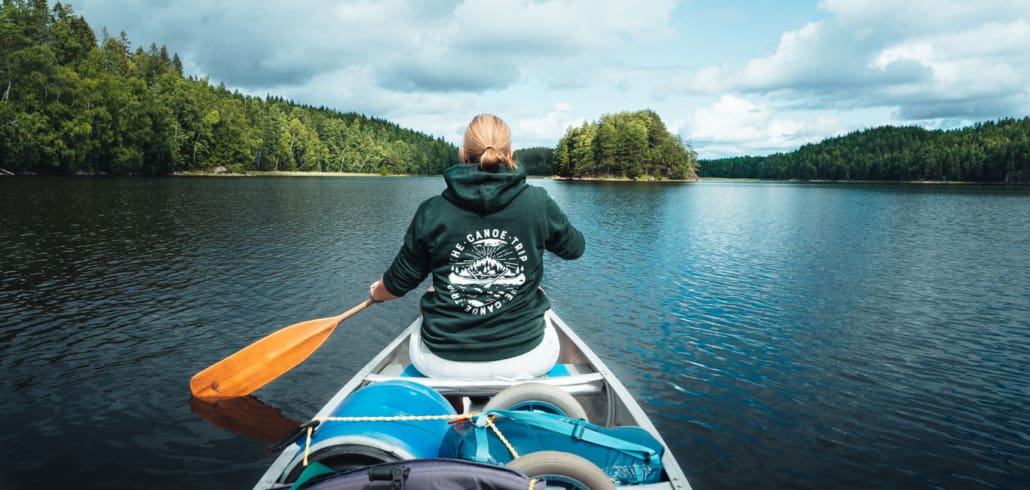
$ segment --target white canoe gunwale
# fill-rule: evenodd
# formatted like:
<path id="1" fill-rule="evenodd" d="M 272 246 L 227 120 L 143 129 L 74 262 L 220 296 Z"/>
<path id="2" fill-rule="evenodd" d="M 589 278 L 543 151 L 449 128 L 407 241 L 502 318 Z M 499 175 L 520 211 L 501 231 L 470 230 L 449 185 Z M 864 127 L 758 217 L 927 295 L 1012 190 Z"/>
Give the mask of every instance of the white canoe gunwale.
<path id="1" fill-rule="evenodd" d="M 603 362 L 568 325 L 551 311 L 551 321 L 558 331 L 561 347 L 558 363 L 564 365 L 570 373 L 566 376 L 535 378 L 532 382 L 542 382 L 558 386 L 573 395 L 583 406 L 592 422 L 601 425 L 637 425 L 648 431 L 661 442 L 665 449 L 662 461 L 667 479 L 658 483 L 630 486 L 628 488 L 690 490 L 690 484 L 667 444 L 649 418 L 628 391 Z M 396 379 L 419 382 L 445 395 L 490 396 L 520 381 L 494 380 L 466 380 L 402 377 L 401 373 L 409 365 L 408 340 L 413 331 L 422 325 L 419 317 L 359 371 L 323 406 L 313 419 L 330 416 L 335 408 L 350 394 L 366 385 Z M 254 489 L 268 489 L 282 484 L 281 477 L 303 454 L 303 448 L 296 444 L 292 444 L 280 453 L 257 483 Z"/>

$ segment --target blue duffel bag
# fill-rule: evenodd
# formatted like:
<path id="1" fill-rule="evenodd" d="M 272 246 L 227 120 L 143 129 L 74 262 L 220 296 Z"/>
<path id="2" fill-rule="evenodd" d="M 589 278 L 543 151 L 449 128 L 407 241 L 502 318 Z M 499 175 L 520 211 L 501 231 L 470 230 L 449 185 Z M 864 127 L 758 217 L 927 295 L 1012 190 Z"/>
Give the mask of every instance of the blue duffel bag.
<path id="1" fill-rule="evenodd" d="M 519 455 L 545 450 L 566 452 L 580 456 L 602 469 L 616 485 L 660 482 L 663 469 L 661 461 L 665 448 L 655 437 L 641 427 L 625 426 L 607 428 L 584 421 L 550 413 L 529 411 L 491 410 L 475 416 L 472 420 L 456 424 L 445 434 L 440 453 L 441 457 L 504 465 L 514 459 L 510 451 L 486 422 L 488 417 Z"/>

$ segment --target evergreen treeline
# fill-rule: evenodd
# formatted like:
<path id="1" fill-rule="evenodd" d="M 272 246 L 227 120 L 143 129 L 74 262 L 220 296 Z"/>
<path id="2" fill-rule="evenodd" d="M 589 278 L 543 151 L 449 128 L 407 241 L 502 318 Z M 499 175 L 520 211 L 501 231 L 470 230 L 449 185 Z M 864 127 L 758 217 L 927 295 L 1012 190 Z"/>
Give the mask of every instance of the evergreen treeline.
<path id="1" fill-rule="evenodd" d="M 962 181 L 985 182 L 1030 182 L 1030 117 L 1018 120 L 1006 119 L 995 122 L 984 122 L 958 130 L 928 130 L 917 127 L 880 127 L 825 140 L 817 144 L 808 144 L 791 153 L 779 153 L 763 157 L 750 156 L 704 160 L 702 177 L 821 180 Z"/>
<path id="2" fill-rule="evenodd" d="M 553 165 L 555 152 L 553 148 L 543 147 L 532 147 L 514 151 L 513 159 L 524 167 L 529 175 L 546 176 L 554 175 Z"/>
<path id="3" fill-rule="evenodd" d="M 269 170 L 433 174 L 458 161 L 457 148 L 441 139 L 401 128 L 384 120 L 295 104 L 277 97 L 258 98 L 210 85 L 207 80 L 184 76 L 181 60 L 164 46 L 134 49 L 124 33 L 115 38 L 103 32 L 99 41 L 85 20 L 68 6 L 57 2 L 51 10 L 46 0 L 4 0 L 0 9 L 0 169 L 24 173 L 165 174 L 224 166 L 230 171 Z"/>
<path id="4" fill-rule="evenodd" d="M 649 110 L 605 115 L 597 122 L 570 128 L 560 142 L 554 153 L 554 173 L 563 177 L 614 177 L 688 180 L 696 178 L 697 161 L 695 152 L 679 138 L 670 133 L 657 114 Z"/>

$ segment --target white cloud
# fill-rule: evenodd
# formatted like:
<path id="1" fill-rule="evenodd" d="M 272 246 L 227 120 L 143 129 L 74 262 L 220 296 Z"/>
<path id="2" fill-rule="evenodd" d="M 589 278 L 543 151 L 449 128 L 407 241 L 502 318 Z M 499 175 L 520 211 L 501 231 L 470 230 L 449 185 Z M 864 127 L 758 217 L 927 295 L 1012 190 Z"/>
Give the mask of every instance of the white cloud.
<path id="1" fill-rule="evenodd" d="M 981 0 L 974 2 L 963 0 L 820 0 L 819 7 L 831 15 L 837 24 L 853 32 L 874 32 L 879 36 L 918 36 L 928 33 L 946 32 L 958 27 L 1006 19 L 1025 17 L 1030 9 L 1030 4 L 1025 0 Z"/>
<path id="2" fill-rule="evenodd" d="M 828 77 L 838 78 L 844 75 L 836 70 L 827 70 L 823 64 L 827 61 L 820 51 L 823 44 L 829 40 L 825 23 L 808 23 L 800 29 L 784 33 L 776 50 L 771 56 L 751 60 L 739 78 L 739 85 L 759 89 L 769 89 L 782 88 L 806 82 L 815 78 L 824 79 Z M 846 52 L 837 54 L 847 56 Z"/>
<path id="3" fill-rule="evenodd" d="M 743 143 L 756 140 L 764 139 L 767 135 L 765 128 L 768 124 L 772 114 L 767 109 L 747 100 L 731 95 L 723 95 L 718 101 L 709 107 L 702 107 L 695 111 L 689 134 L 689 139 L 697 141 L 715 141 L 735 143 Z"/>
<path id="4" fill-rule="evenodd" d="M 729 73 L 728 67 L 724 66 L 714 66 L 702 68 L 692 73 L 687 73 L 681 76 L 679 81 L 675 80 L 665 85 L 664 90 L 674 90 L 678 87 L 689 92 L 695 92 L 703 94 L 717 94 L 730 88 L 728 81 Z"/>
<path id="5" fill-rule="evenodd" d="M 676 0 L 298 0 L 294 2 L 124 0 L 77 0 L 75 7 L 97 30 L 104 25 L 114 35 L 123 30 L 136 45 L 165 44 L 182 58 L 187 71 L 254 95 L 276 94 L 300 102 L 375 115 L 458 143 L 464 123 L 477 112 L 494 112 L 506 118 L 515 131 L 516 146 L 554 145 L 570 126 L 617 111 L 651 109 L 703 153 L 787 151 L 794 146 L 863 127 L 912 123 L 945 128 L 971 121 L 1030 114 L 1030 0 L 820 0 L 818 12 L 792 5 L 708 8 Z M 800 11 L 776 36 L 755 37 L 739 27 L 759 17 L 763 8 Z M 728 32 L 747 49 L 733 49 L 690 34 L 708 28 Z M 741 52 L 750 59 L 722 55 Z"/>
<path id="6" fill-rule="evenodd" d="M 513 143 L 515 147 L 542 146 L 555 146 L 570 127 L 582 125 L 588 119 L 576 114 L 571 104 L 564 102 L 554 103 L 553 109 L 542 116 L 527 116 L 519 117 L 513 128 Z"/>
<path id="7" fill-rule="evenodd" d="M 529 46 L 535 54 L 542 54 L 539 49 L 562 51 L 611 47 L 618 43 L 622 34 L 637 37 L 658 38 L 670 34 L 669 19 L 676 2 L 669 0 L 640 0 L 630 1 L 608 0 L 558 0 L 540 1 L 518 0 L 469 0 L 462 3 L 455 11 L 451 27 L 456 34 L 460 34 L 465 45 L 476 48 L 484 45 L 509 50 Z"/>
<path id="8" fill-rule="evenodd" d="M 943 98 L 976 97 L 987 95 L 1006 96 L 1026 89 L 1030 68 L 1030 53 L 1026 48 L 1030 43 L 1030 24 L 1024 18 L 1009 22 L 992 22 L 950 34 L 939 34 L 909 39 L 880 51 L 872 65 L 882 70 L 900 62 L 914 62 L 930 68 L 933 74 L 932 80 L 916 89 L 921 90 L 931 89 Z"/>
<path id="9" fill-rule="evenodd" d="M 292 97 L 301 102 L 340 108 L 345 111 L 384 116 L 398 123 L 400 117 L 419 118 L 429 115 L 436 116 L 459 108 L 471 106 L 475 100 L 472 94 L 453 94 L 434 92 L 404 91 L 395 91 L 382 87 L 378 82 L 374 70 L 369 65 L 357 65 L 318 75 L 302 86 L 270 87 L 255 95 L 262 95 L 266 93 L 290 93 Z M 445 133 L 432 133 L 442 135 Z"/>
<path id="10" fill-rule="evenodd" d="M 706 67 L 666 84 L 664 89 L 690 93 L 737 93 L 735 100 L 760 98 L 768 103 L 759 114 L 816 108 L 844 111 L 866 108 L 890 108 L 897 124 L 921 121 L 937 124 L 944 120 L 963 121 L 1025 115 L 1030 111 L 1030 25 L 1030 2 L 1000 2 L 823 0 L 819 5 L 829 16 L 784 33 L 772 53 L 750 60 L 738 70 L 724 65 Z M 779 122 L 775 131 L 770 120 L 759 125 L 753 113 L 727 115 L 726 109 L 733 104 L 724 97 L 718 105 L 699 109 L 694 114 L 694 131 L 706 139 L 725 141 L 763 141 L 759 144 L 775 147 L 797 140 L 798 125 Z M 713 119 L 700 126 L 704 117 Z"/>
<path id="11" fill-rule="evenodd" d="M 715 102 L 708 106 L 697 108 L 684 129 L 684 138 L 691 143 L 702 158 L 714 158 L 745 154 L 756 155 L 793 149 L 801 145 L 821 140 L 828 136 L 839 135 L 856 128 L 858 124 L 842 125 L 840 117 L 835 115 L 822 115 L 794 114 L 777 111 L 764 101 L 747 99 L 725 93 Z"/>
<path id="12" fill-rule="evenodd" d="M 302 84 L 323 73 L 360 66 L 370 66 L 382 87 L 398 91 L 479 91 L 503 88 L 513 82 L 523 65 L 543 59 L 576 57 L 617 46 L 625 38 L 650 38 L 669 34 L 669 13 L 676 4 L 671 0 L 644 2 L 574 0 L 570 1 L 490 0 L 445 1 L 399 0 L 338 2 L 327 0 L 252 3 L 247 1 L 151 3 L 137 1 L 117 4 L 101 0 L 81 0 L 78 8 L 97 29 L 105 25 L 113 34 L 125 29 L 136 42 L 167 44 L 215 81 L 226 80 L 234 86 L 255 88 L 278 84 Z"/>

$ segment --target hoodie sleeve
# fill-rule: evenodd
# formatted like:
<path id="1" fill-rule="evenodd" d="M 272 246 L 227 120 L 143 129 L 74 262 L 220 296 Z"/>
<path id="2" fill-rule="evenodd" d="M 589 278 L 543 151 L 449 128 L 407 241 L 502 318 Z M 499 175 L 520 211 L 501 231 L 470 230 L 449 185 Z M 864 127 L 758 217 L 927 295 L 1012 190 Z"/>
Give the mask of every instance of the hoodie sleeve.
<path id="1" fill-rule="evenodd" d="M 388 291 L 396 296 L 402 296 L 416 287 L 426 278 L 430 271 L 430 262 L 428 248 L 422 238 L 421 233 L 424 209 L 427 203 L 423 203 L 416 212 L 405 235 L 403 243 L 392 264 L 383 276 L 383 285 Z"/>
<path id="2" fill-rule="evenodd" d="M 545 244 L 545 248 L 563 259 L 576 259 L 583 255 L 585 248 L 585 239 L 582 233 L 572 225 L 565 214 L 551 197 L 547 196 L 545 207 L 547 222 L 547 232 Z"/>

